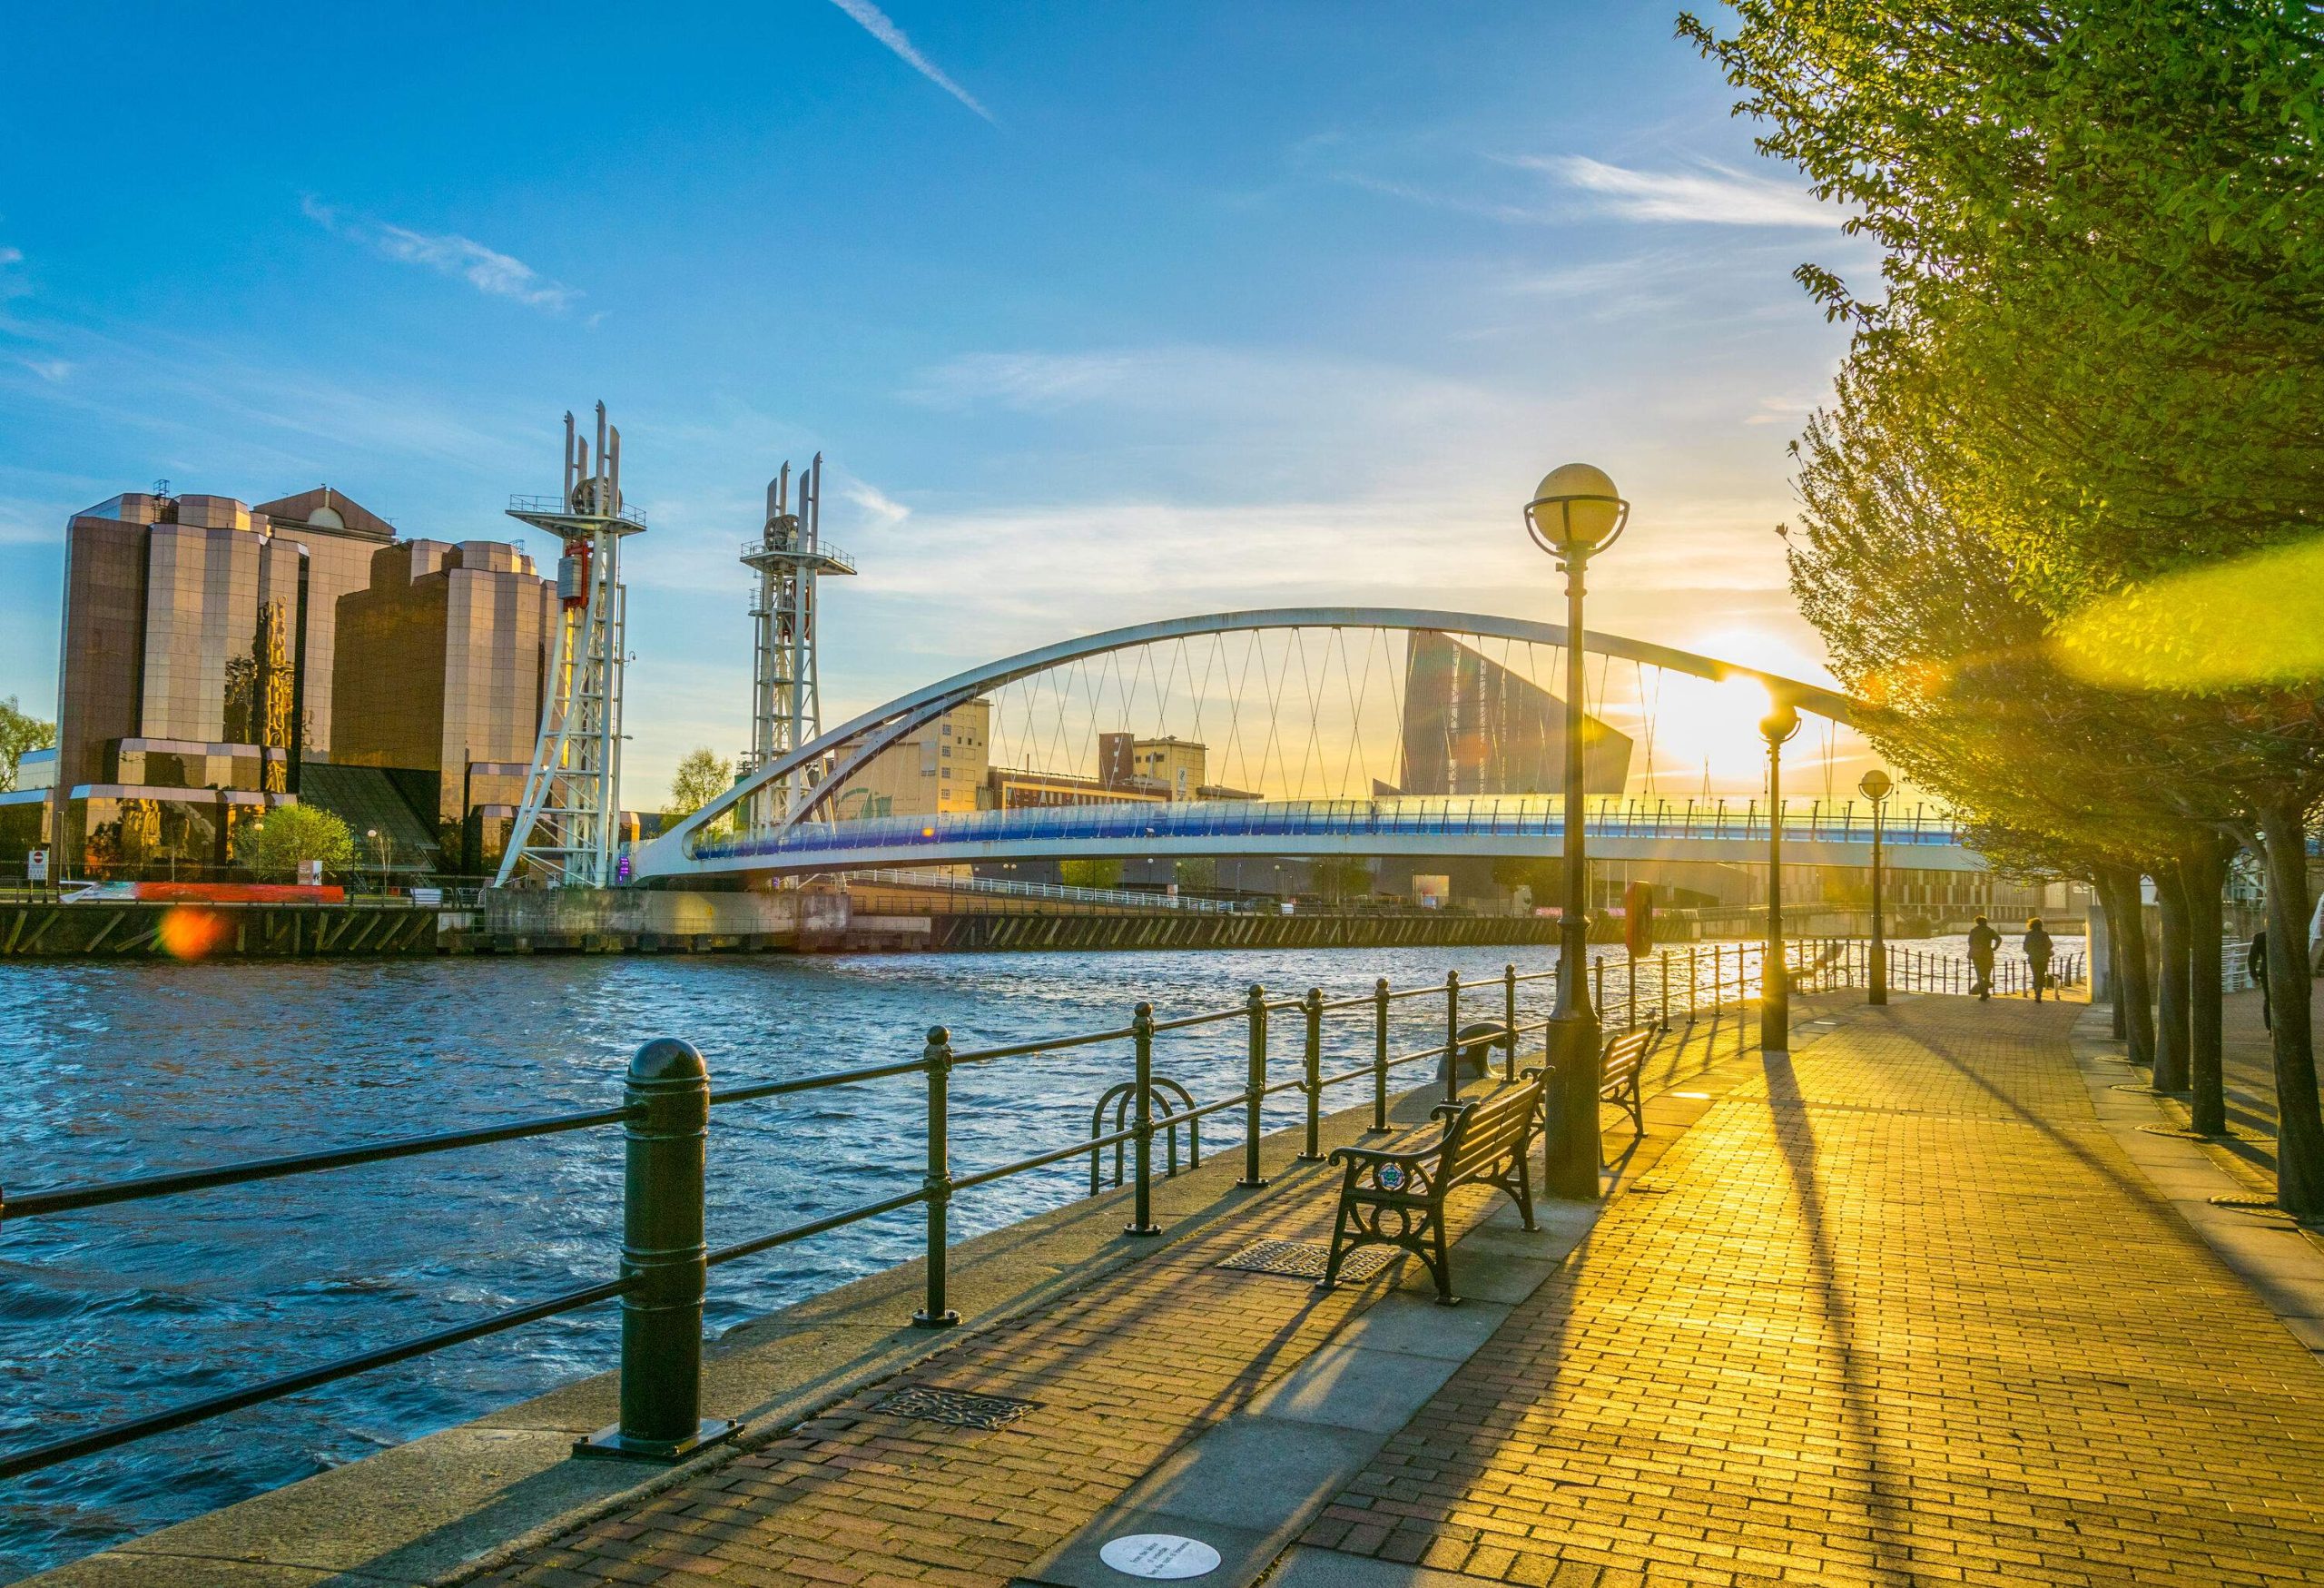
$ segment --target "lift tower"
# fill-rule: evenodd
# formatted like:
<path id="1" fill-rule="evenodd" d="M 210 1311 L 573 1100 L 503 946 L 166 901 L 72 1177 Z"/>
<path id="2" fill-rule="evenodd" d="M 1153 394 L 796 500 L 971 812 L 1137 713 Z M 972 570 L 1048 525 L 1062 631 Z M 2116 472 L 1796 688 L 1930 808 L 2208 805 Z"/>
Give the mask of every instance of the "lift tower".
<path id="1" fill-rule="evenodd" d="M 620 485 L 620 439 L 601 402 L 596 405 L 596 457 L 566 412 L 563 490 L 557 498 L 512 497 L 507 515 L 560 538 L 557 587 L 560 613 L 537 748 L 495 885 L 526 873 L 550 886 L 605 887 L 615 881 L 620 810 L 619 784 L 625 592 L 617 569 L 620 542 L 645 528 L 643 515 L 624 505 Z"/>
<path id="2" fill-rule="evenodd" d="M 817 580 L 820 575 L 853 575 L 856 567 L 845 553 L 820 539 L 822 457 L 820 452 L 798 478 L 798 511 L 791 508 L 792 469 L 787 461 L 768 486 L 766 517 L 758 540 L 743 544 L 740 559 L 759 575 L 752 615 L 754 621 L 754 673 L 752 745 L 743 769 L 747 772 L 772 762 L 822 734 L 816 632 Z M 753 827 L 771 825 L 787 810 L 794 798 L 816 779 L 811 771 L 773 783 L 753 796 L 748 816 Z"/>

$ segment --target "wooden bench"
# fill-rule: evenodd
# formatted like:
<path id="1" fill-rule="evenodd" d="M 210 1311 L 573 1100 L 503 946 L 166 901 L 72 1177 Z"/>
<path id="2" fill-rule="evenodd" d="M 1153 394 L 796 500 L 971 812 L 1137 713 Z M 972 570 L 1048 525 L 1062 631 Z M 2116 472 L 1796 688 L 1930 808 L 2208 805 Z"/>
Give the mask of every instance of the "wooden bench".
<path id="1" fill-rule="evenodd" d="M 1434 1145 L 1406 1152 L 1355 1148 L 1336 1149 L 1329 1161 L 1345 1166 L 1323 1288 L 1334 1287 L 1346 1253 L 1367 1245 L 1389 1244 L 1423 1259 L 1435 1282 L 1440 1304 L 1453 1305 L 1444 1219 L 1444 1197 L 1464 1184 L 1498 1188 L 1516 1201 L 1527 1229 L 1534 1228 L 1528 1151 L 1541 1126 L 1546 1093 L 1546 1072 L 1529 1069 L 1521 1083 L 1487 1100 L 1438 1105 L 1431 1113 L 1444 1124 Z"/>
<path id="2" fill-rule="evenodd" d="M 1644 1063 L 1659 1042 L 1659 1030 L 1652 1023 L 1634 1027 L 1610 1039 L 1602 1049 L 1600 1100 L 1619 1106 L 1633 1119 L 1635 1136 L 1643 1139 L 1641 1075 Z"/>

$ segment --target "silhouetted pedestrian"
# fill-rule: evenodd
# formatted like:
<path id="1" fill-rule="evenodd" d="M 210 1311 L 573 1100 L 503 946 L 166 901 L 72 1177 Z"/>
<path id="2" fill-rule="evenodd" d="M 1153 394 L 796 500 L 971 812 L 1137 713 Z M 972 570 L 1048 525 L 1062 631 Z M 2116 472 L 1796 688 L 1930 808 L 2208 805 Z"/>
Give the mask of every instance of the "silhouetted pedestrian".
<path id="1" fill-rule="evenodd" d="M 1983 913 L 1974 917 L 1972 930 L 1968 935 L 1968 952 L 1974 972 L 1973 990 L 1982 1001 L 1989 1001 L 1993 989 L 1995 956 L 2002 941 L 2001 936 Z"/>
<path id="2" fill-rule="evenodd" d="M 2053 940 L 2038 917 L 2027 920 L 2024 941 L 2024 951 L 2029 962 L 2034 1001 L 2041 1002 L 2044 989 L 2050 986 L 2050 968 L 2054 947 Z"/>
<path id="3" fill-rule="evenodd" d="M 2254 932 L 2249 946 L 2247 956 L 2247 969 L 2255 987 L 2261 992 L 2263 1029 L 2272 1030 L 2271 995 L 2269 974 L 2266 927 L 2262 926 Z"/>

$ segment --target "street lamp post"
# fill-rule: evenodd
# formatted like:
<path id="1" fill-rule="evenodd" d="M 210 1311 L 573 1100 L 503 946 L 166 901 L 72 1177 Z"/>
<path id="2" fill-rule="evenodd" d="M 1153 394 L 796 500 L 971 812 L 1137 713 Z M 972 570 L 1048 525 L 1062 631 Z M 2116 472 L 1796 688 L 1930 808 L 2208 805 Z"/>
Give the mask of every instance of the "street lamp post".
<path id="1" fill-rule="evenodd" d="M 1801 722 L 1795 705 L 1780 698 L 1759 725 L 1769 750 L 1770 833 L 1768 932 L 1763 968 L 1760 1043 L 1763 1051 L 1788 1053 L 1788 979 L 1783 935 L 1781 893 L 1783 814 L 1780 778 L 1781 745 L 1797 734 Z"/>
<path id="2" fill-rule="evenodd" d="M 1882 849 L 1884 804 L 1893 790 L 1892 781 L 1886 772 L 1876 767 L 1866 772 L 1858 789 L 1873 805 L 1873 833 L 1871 882 L 1871 938 L 1868 959 L 1868 1003 L 1886 1006 L 1889 999 L 1882 901 Z"/>
<path id="3" fill-rule="evenodd" d="M 389 892 L 388 869 L 388 854 L 391 840 L 375 828 L 367 830 L 366 835 L 373 843 L 376 856 L 379 860 L 381 889 L 383 896 Z"/>
<path id="4" fill-rule="evenodd" d="M 1587 983 L 1587 860 L 1583 828 L 1586 784 L 1585 738 L 1584 574 L 1590 557 L 1610 547 L 1625 528 L 1630 509 L 1605 472 L 1587 464 L 1567 464 L 1544 476 L 1524 514 L 1530 535 L 1566 575 L 1567 633 L 1561 847 L 1563 883 L 1555 1005 L 1548 1023 L 1547 1056 L 1555 1074 L 1561 1127 L 1545 1143 L 1545 1189 L 1553 1197 L 1593 1200 L 1599 1196 L 1601 1146 L 1598 1122 L 1601 1060 L 1597 1016 L 1590 1002 Z"/>

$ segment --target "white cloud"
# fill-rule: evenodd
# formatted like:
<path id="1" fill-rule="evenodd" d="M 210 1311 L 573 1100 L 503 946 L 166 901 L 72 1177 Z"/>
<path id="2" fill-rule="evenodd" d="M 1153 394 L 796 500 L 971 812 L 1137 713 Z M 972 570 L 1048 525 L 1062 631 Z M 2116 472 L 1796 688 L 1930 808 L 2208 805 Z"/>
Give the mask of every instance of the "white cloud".
<path id="1" fill-rule="evenodd" d="M 996 121 L 985 106 L 920 52 L 908 38 L 871 0 L 832 0 L 833 4 L 904 62 L 989 123 Z"/>
<path id="2" fill-rule="evenodd" d="M 457 233 L 430 234 L 386 222 L 354 218 L 309 197 L 301 200 L 302 212 L 331 233 L 362 243 L 391 260 L 419 265 L 466 281 L 480 292 L 550 312 L 563 312 L 583 295 L 579 291 L 545 278 L 521 261 Z"/>
<path id="3" fill-rule="evenodd" d="M 1692 172 L 1654 173 L 1618 166 L 1584 156 L 1528 157 L 1514 158 L 1510 163 L 1547 173 L 1563 185 L 1599 196 L 1602 208 L 1625 219 L 1753 226 L 1834 227 L 1842 217 L 1839 210 L 1786 182 L 1707 163 Z"/>
<path id="4" fill-rule="evenodd" d="M 842 492 L 845 498 L 863 510 L 868 518 L 881 528 L 892 528 L 910 517 L 911 509 L 868 483 L 857 481 L 848 484 Z"/>
<path id="5" fill-rule="evenodd" d="M 904 394 L 912 399 L 938 408 L 961 409 L 990 401 L 1020 410 L 1049 410 L 1116 395 L 1129 386 L 1131 375 L 1141 362 L 1150 362 L 1155 355 L 1121 353 L 1049 353 L 1019 351 L 965 354 L 922 372 Z"/>
<path id="6" fill-rule="evenodd" d="M 61 381 L 70 374 L 74 367 L 69 361 L 59 359 L 27 359 L 18 360 L 21 366 L 48 381 Z"/>
<path id="7" fill-rule="evenodd" d="M 0 267 L 14 265 L 22 262 L 24 256 L 21 250 L 14 247 L 0 247 Z"/>

